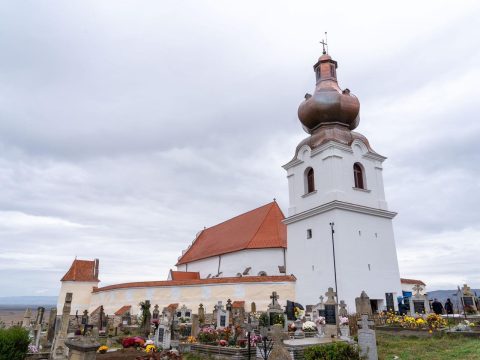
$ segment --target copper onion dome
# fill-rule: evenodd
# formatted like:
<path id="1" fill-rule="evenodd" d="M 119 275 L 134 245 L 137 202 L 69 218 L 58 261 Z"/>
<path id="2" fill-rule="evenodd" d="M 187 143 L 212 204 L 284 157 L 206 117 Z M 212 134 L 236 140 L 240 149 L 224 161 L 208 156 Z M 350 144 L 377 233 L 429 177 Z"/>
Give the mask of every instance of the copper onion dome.
<path id="1" fill-rule="evenodd" d="M 358 99 L 347 89 L 342 91 L 338 85 L 336 74 L 337 62 L 333 60 L 325 51 L 314 66 L 314 70 L 316 75 L 316 87 L 313 95 L 306 94 L 305 99 L 300 105 L 298 109 L 298 116 L 306 132 L 312 133 L 318 128 L 324 125 L 334 125 L 336 124 L 346 126 L 351 130 L 355 129 L 359 123 L 359 114 L 360 104 Z"/>

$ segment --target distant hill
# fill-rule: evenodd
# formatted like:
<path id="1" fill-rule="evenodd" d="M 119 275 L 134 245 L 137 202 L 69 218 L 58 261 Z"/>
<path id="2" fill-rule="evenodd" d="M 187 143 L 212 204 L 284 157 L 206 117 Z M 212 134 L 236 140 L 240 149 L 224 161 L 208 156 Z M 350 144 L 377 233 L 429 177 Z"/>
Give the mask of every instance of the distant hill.
<path id="1" fill-rule="evenodd" d="M 7 307 L 10 308 L 16 308 L 35 307 L 39 306 L 50 307 L 56 306 L 57 300 L 57 296 L 18 296 L 16 297 L 0 297 L 0 306 L 3 308 Z"/>
<path id="2" fill-rule="evenodd" d="M 446 302 L 447 298 L 450 298 L 453 303 L 457 303 L 457 295 L 458 289 L 453 289 L 455 290 L 443 290 L 429 291 L 427 295 L 428 295 L 428 298 L 432 300 L 436 298 L 437 299 L 443 304 Z M 480 289 L 472 289 L 472 292 L 477 294 L 477 296 L 480 296 Z"/>

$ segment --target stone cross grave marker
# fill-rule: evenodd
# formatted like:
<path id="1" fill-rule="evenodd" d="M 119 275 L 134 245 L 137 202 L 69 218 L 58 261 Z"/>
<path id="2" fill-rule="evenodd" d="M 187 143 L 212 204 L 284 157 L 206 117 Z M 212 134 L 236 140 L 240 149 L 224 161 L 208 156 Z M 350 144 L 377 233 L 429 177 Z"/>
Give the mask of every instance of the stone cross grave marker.
<path id="1" fill-rule="evenodd" d="M 466 310 L 470 309 L 474 311 L 478 311 L 476 304 L 475 299 L 474 293 L 472 292 L 470 287 L 465 284 L 464 284 L 461 290 L 462 296 L 462 301 L 463 305 Z"/>
<path id="2" fill-rule="evenodd" d="M 157 303 L 154 307 L 154 309 L 152 315 L 152 319 L 154 320 L 158 320 L 159 318 L 159 313 L 160 313 L 158 304 Z"/>
<path id="3" fill-rule="evenodd" d="M 205 310 L 202 303 L 201 305 L 200 303 L 198 310 L 198 319 L 200 326 L 203 326 L 205 323 Z"/>
<path id="4" fill-rule="evenodd" d="M 47 343 L 50 347 L 52 343 L 54 338 L 55 332 L 56 317 L 57 313 L 57 308 L 55 307 L 50 309 L 47 334 Z"/>
<path id="5" fill-rule="evenodd" d="M 369 326 L 374 326 L 373 321 L 368 321 L 368 315 L 363 314 L 365 315 L 361 315 L 361 321 L 358 321 L 358 325 L 362 328 L 358 330 L 358 342 L 360 350 L 360 356 L 368 360 L 378 360 L 378 357 L 375 331 L 369 328 Z"/>
<path id="6" fill-rule="evenodd" d="M 288 335 L 284 333 L 282 326 L 280 324 L 272 325 L 272 330 L 271 334 L 273 341 L 273 347 L 269 355 L 269 359 L 282 360 L 291 360 L 291 355 L 283 344 L 283 340 L 288 339 Z"/>
<path id="7" fill-rule="evenodd" d="M 324 294 L 327 296 L 327 300 L 325 304 L 325 319 L 326 327 L 325 325 L 326 335 L 329 337 L 333 335 L 337 335 L 339 331 L 338 324 L 339 326 L 338 311 L 338 305 L 335 299 L 336 295 L 336 292 L 334 292 L 332 287 L 329 287 L 327 292 Z"/>
<path id="8" fill-rule="evenodd" d="M 66 293 L 65 300 L 62 313 L 60 329 L 56 337 L 52 346 L 53 350 L 50 357 L 54 360 L 63 360 L 67 358 L 68 352 L 68 348 L 64 345 L 67 338 L 70 319 L 71 306 L 73 295 L 72 293 Z"/>
<path id="9" fill-rule="evenodd" d="M 251 304 L 251 313 L 256 313 L 256 304 L 257 303 L 253 302 Z"/>
<path id="10" fill-rule="evenodd" d="M 341 300 L 339 304 L 340 309 L 339 310 L 339 316 L 346 317 L 348 316 L 348 312 L 346 308 L 347 305 L 346 304 L 344 300 Z"/>
<path id="11" fill-rule="evenodd" d="M 37 349 L 39 348 L 40 338 L 41 337 L 42 325 L 44 314 L 45 308 L 43 307 L 38 307 L 37 312 L 36 322 L 34 328 L 34 337 L 35 345 Z"/>

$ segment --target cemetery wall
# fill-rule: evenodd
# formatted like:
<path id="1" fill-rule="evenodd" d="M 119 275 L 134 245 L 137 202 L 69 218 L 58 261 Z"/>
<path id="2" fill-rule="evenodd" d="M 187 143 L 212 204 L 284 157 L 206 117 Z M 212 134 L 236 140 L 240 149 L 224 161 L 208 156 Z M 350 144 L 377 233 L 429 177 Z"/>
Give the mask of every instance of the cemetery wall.
<path id="1" fill-rule="evenodd" d="M 173 303 L 181 303 L 192 309 L 198 307 L 199 303 L 203 303 L 207 313 L 212 311 L 219 300 L 225 303 L 227 299 L 235 300 L 246 300 L 248 304 L 255 301 L 258 310 L 265 311 L 270 303 L 269 299 L 272 292 L 276 291 L 284 302 L 295 299 L 295 282 L 293 276 L 292 280 L 274 281 L 240 282 L 242 278 L 237 278 L 236 283 L 205 284 L 168 286 L 146 286 L 140 287 L 134 286 L 130 287 L 126 284 L 120 284 L 106 287 L 106 290 L 96 289 L 92 295 L 89 312 L 95 310 L 98 306 L 103 305 L 106 314 L 110 315 L 126 304 L 132 306 L 132 315 L 137 315 L 139 311 L 139 303 L 148 299 L 153 304 L 158 304 L 161 308 Z M 122 288 L 114 288 L 115 286 L 128 286 Z"/>
<path id="2" fill-rule="evenodd" d="M 83 313 L 84 310 L 90 309 L 90 305 L 92 296 L 92 288 L 98 286 L 98 282 L 76 281 L 62 281 L 59 296 L 57 302 L 57 314 L 62 315 L 65 296 L 69 292 L 74 294 L 72 301 L 70 314 L 73 315 L 78 311 L 79 314 Z"/>
<path id="3" fill-rule="evenodd" d="M 220 267 L 221 277 L 235 277 L 239 272 L 241 275 L 246 268 L 251 267 L 248 275 L 258 275 L 262 270 L 269 275 L 281 275 L 278 266 L 284 266 L 284 249 L 280 248 L 272 248 L 270 249 L 251 249 L 233 252 L 192 262 L 178 266 L 177 271 L 189 271 L 200 272 L 201 278 L 205 278 L 209 275 L 216 275 Z"/>

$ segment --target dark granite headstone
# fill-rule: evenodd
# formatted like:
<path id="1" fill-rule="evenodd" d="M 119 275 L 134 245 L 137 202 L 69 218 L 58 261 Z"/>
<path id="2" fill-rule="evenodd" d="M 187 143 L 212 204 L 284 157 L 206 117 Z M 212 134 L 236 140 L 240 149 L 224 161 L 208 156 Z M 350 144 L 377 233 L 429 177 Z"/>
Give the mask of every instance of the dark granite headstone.
<path id="1" fill-rule="evenodd" d="M 423 301 L 415 301 L 414 299 L 413 303 L 414 307 L 414 312 L 420 314 L 425 313 L 425 302 Z"/>
<path id="2" fill-rule="evenodd" d="M 325 320 L 326 324 L 331 325 L 336 325 L 336 307 L 335 305 L 331 305 L 325 304 Z"/>

